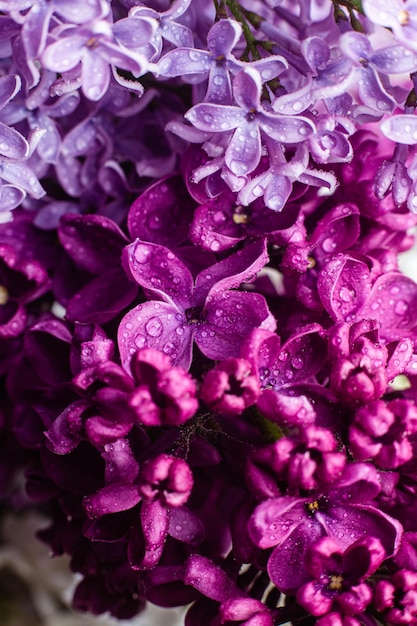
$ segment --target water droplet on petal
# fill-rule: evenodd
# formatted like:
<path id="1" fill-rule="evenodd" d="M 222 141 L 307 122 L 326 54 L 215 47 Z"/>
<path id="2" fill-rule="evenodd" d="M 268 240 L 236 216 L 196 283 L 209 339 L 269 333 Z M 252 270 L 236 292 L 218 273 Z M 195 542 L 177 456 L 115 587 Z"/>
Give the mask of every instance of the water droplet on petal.
<path id="1" fill-rule="evenodd" d="M 155 317 L 151 317 L 146 323 L 145 325 L 145 329 L 148 334 L 152 337 L 157 337 L 161 335 L 163 330 L 163 326 L 159 318 Z"/>

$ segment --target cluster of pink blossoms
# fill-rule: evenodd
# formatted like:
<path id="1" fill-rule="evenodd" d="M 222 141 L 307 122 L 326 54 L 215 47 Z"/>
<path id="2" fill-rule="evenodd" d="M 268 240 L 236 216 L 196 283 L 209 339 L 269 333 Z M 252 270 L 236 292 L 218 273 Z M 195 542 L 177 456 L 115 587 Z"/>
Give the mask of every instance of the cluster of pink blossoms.
<path id="1" fill-rule="evenodd" d="M 128 619 L 142 611 L 148 601 L 163 607 L 188 606 L 184 626 L 380 626 L 417 625 L 417 283 L 400 270 L 399 255 L 413 247 L 417 216 L 417 1 L 405 0 L 144 0 L 0 0 L 0 499 L 2 512 L 37 510 L 50 520 L 40 537 L 56 555 L 67 554 L 80 578 L 72 601 L 78 610 Z"/>

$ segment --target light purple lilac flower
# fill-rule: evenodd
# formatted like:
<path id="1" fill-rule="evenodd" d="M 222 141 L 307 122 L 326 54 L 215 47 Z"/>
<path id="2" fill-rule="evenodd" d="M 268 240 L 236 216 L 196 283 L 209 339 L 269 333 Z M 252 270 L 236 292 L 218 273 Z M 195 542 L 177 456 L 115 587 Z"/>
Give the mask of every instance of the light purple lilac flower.
<path id="1" fill-rule="evenodd" d="M 262 78 L 259 72 L 250 66 L 239 72 L 233 82 L 233 95 L 237 105 L 222 105 L 210 103 L 201 103 L 196 105 L 185 114 L 186 119 L 199 129 L 208 132 L 219 133 L 234 132 L 225 152 L 225 162 L 228 168 L 237 176 L 244 176 L 253 172 L 259 163 L 261 155 L 261 133 L 268 135 L 278 142 L 286 144 L 294 144 L 302 142 L 315 131 L 314 124 L 308 118 L 299 116 L 282 116 L 268 111 L 261 105 Z"/>
<path id="2" fill-rule="evenodd" d="M 413 0 L 394 0 L 388 4 L 382 0 L 363 0 L 363 8 L 367 17 L 375 24 L 391 28 L 396 38 L 406 47 L 416 50 L 415 37 L 417 26 L 417 3 Z"/>

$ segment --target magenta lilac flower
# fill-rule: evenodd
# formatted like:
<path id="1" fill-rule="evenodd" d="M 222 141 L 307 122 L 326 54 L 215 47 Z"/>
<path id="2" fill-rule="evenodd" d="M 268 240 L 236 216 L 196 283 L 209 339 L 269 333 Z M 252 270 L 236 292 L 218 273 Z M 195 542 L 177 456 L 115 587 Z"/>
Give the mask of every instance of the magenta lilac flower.
<path id="1" fill-rule="evenodd" d="M 417 300 L 415 229 L 417 225 L 417 3 L 412 0 L 252 0 L 0 0 L 0 558 L 11 558 L 3 517 L 33 515 L 46 520 L 38 535 L 54 555 L 67 555 L 76 578 L 73 605 L 77 610 L 128 621 L 150 607 L 185 607 L 184 626 L 393 626 L 417 623 Z M 21 607 L 46 595 L 28 569 L 12 563 Z M 70 610 L 47 596 L 48 623 L 66 623 Z M 0 613 L 4 594 L 0 575 Z"/>

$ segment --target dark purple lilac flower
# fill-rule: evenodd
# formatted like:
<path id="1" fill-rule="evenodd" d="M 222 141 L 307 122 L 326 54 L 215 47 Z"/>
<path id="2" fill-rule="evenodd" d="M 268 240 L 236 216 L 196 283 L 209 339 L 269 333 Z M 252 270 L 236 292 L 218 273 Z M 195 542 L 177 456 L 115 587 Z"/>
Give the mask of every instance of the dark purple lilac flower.
<path id="1" fill-rule="evenodd" d="M 299 588 L 297 592 L 297 600 L 310 614 L 318 616 L 327 614 L 332 611 L 338 611 L 343 614 L 354 615 L 362 613 L 371 602 L 373 595 L 372 585 L 364 581 L 376 571 L 385 558 L 385 551 L 380 541 L 375 537 L 370 536 L 363 539 L 357 540 L 344 551 L 334 539 L 327 537 L 320 539 L 309 548 L 306 561 L 306 567 L 312 580 Z"/>
<path id="2" fill-rule="evenodd" d="M 199 394 L 204 403 L 213 411 L 217 412 L 224 415 L 239 415 L 248 407 L 255 403 L 259 395 L 259 382 L 257 376 L 252 372 L 250 363 L 244 359 L 238 358 L 230 358 L 222 361 L 205 375 Z"/>
<path id="3" fill-rule="evenodd" d="M 146 346 L 157 348 L 168 354 L 174 363 L 188 369 L 191 362 L 191 351 L 194 338 L 201 351 L 209 358 L 220 359 L 238 355 L 241 343 L 255 326 L 272 330 L 276 328 L 262 295 L 232 290 L 255 275 L 267 261 L 267 257 L 264 242 L 256 242 L 199 273 L 194 283 L 191 273 L 181 260 L 163 246 L 138 241 L 125 248 L 124 259 L 126 269 L 135 281 L 144 288 L 149 297 L 158 298 L 139 305 L 126 314 L 118 328 L 119 346 L 123 365 L 128 368 L 132 354 L 138 349 Z"/>
<path id="4" fill-rule="evenodd" d="M 394 469 L 410 460 L 413 455 L 413 448 L 409 438 L 417 432 L 417 410 L 413 403 L 404 399 L 398 398 L 387 403 L 380 400 L 375 400 L 360 408 L 356 413 L 349 430 L 349 442 L 352 453 L 359 460 L 371 459 L 378 465 L 387 469 Z"/>
<path id="5" fill-rule="evenodd" d="M 232 173 L 238 176 L 244 176 L 253 172 L 258 165 L 261 157 L 261 132 L 271 137 L 278 142 L 286 144 L 295 144 L 305 141 L 315 130 L 313 123 L 306 117 L 296 116 L 288 117 L 269 112 L 261 105 L 262 78 L 260 73 L 250 66 L 239 72 L 236 76 L 233 83 L 233 96 L 238 106 L 201 103 L 189 110 L 185 116 L 191 123 L 199 129 L 207 132 L 218 133 L 234 132 L 225 152 L 225 163 Z"/>
<path id="6" fill-rule="evenodd" d="M 417 619 L 417 573 L 413 571 L 402 569 L 393 574 L 390 579 L 378 581 L 375 588 L 375 593 L 374 604 L 377 610 L 382 612 L 384 621 L 391 626 L 398 626 L 404 624 L 414 624 Z"/>
<path id="7" fill-rule="evenodd" d="M 338 481 L 306 497 L 281 496 L 267 500 L 258 505 L 251 517 L 248 527 L 250 535 L 255 544 L 262 548 L 275 548 L 268 560 L 268 570 L 271 580 L 283 593 L 293 593 L 308 580 L 307 572 L 299 567 L 300 562 L 305 562 L 308 549 L 315 541 L 327 536 L 338 542 L 343 549 L 367 536 L 379 537 L 388 558 L 398 551 L 403 528 L 399 522 L 376 508 L 374 500 L 381 490 L 380 478 L 374 467 L 363 463 L 346 464 L 344 473 Z"/>

